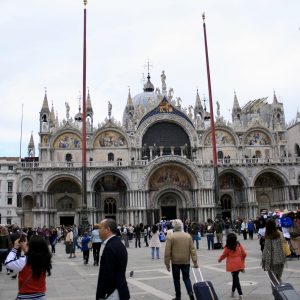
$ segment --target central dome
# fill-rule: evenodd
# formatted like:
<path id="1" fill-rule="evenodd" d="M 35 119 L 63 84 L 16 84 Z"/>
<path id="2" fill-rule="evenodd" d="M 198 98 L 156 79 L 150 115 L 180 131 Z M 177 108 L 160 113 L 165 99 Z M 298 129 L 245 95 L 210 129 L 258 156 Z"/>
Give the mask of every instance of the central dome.
<path id="1" fill-rule="evenodd" d="M 149 103 L 154 102 L 156 103 L 157 101 L 157 97 L 154 91 L 150 92 L 143 92 L 134 96 L 132 100 L 133 102 L 134 107 L 136 107 L 139 105 L 143 107 L 148 107 L 149 105 Z"/>

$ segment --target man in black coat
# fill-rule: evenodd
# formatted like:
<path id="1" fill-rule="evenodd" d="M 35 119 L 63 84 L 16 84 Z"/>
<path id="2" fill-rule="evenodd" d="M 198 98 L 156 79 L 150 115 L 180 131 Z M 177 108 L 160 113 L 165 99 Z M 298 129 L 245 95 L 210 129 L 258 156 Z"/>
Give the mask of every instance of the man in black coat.
<path id="1" fill-rule="evenodd" d="M 115 299 L 126 300 L 130 299 L 130 295 L 125 276 L 127 264 L 128 256 L 126 248 L 117 235 L 117 226 L 116 222 L 112 219 L 105 219 L 99 223 L 99 232 L 102 243 L 104 247 L 101 258 L 100 263 L 100 267 L 97 288 L 96 296 L 96 300 L 103 299 Z"/>

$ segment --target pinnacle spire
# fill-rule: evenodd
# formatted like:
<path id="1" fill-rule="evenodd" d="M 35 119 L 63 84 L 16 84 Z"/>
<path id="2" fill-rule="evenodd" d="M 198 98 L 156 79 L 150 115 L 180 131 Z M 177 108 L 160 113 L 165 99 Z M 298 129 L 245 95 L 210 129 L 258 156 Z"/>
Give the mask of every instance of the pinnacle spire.
<path id="1" fill-rule="evenodd" d="M 91 101 L 89 89 L 88 90 L 87 99 L 86 108 L 87 114 L 93 113 L 93 111 Z"/>
<path id="2" fill-rule="evenodd" d="M 233 112 L 236 112 L 241 111 L 241 110 L 237 97 L 235 90 L 234 93 L 234 99 L 233 108 Z"/>
<path id="3" fill-rule="evenodd" d="M 273 103 L 276 104 L 278 103 L 277 97 L 274 89 Z"/>
<path id="4" fill-rule="evenodd" d="M 53 103 L 52 101 L 52 105 L 50 115 L 50 122 L 53 124 L 55 124 L 55 116 Z"/>
<path id="5" fill-rule="evenodd" d="M 130 88 L 129 87 L 128 93 L 127 106 L 129 107 L 133 106 L 133 104 L 131 96 Z"/>
<path id="6" fill-rule="evenodd" d="M 198 90 L 197 88 L 196 100 L 195 105 L 195 109 L 199 110 L 203 110 L 202 103 L 201 105 L 201 101 Z"/>
<path id="7" fill-rule="evenodd" d="M 45 89 L 45 93 L 42 107 L 42 111 L 46 111 L 49 112 L 49 108 L 47 96 L 47 89 Z"/>
<path id="8" fill-rule="evenodd" d="M 147 79 L 148 79 L 145 85 L 144 86 L 143 90 L 145 91 L 143 92 L 153 92 L 154 90 L 154 86 L 151 82 L 150 80 L 151 76 L 150 78 L 150 73 L 148 73 Z"/>
<path id="9" fill-rule="evenodd" d="M 34 147 L 33 132 L 31 132 L 31 135 L 30 140 L 28 146 L 28 148 L 33 149 Z"/>

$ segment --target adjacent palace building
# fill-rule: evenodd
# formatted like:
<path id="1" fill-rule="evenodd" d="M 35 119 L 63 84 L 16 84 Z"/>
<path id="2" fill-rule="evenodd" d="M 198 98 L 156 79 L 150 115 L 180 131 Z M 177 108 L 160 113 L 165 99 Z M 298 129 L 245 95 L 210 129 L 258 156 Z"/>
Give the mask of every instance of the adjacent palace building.
<path id="1" fill-rule="evenodd" d="M 115 218 L 118 223 L 136 224 L 141 222 L 151 224 L 160 220 L 177 218 L 204 221 L 208 218 L 214 218 L 220 209 L 224 218 L 255 217 L 263 210 L 271 211 L 284 209 L 297 210 L 300 206 L 300 114 L 288 125 L 286 125 L 283 103 L 278 102 L 275 92 L 270 102 L 267 98 L 255 99 L 240 107 L 238 97 L 234 94 L 231 123 L 226 121 L 220 116 L 220 108 L 217 102 L 216 131 L 220 200 L 217 207 L 214 198 L 214 182 L 212 140 L 209 116 L 197 92 L 195 96 L 195 105 L 183 109 L 181 99 L 174 96 L 174 89 L 167 89 L 164 71 L 161 77 L 161 87 L 154 88 L 149 74 L 142 93 L 132 97 L 129 92 L 123 116 L 122 124 L 113 118 L 111 112 L 112 105 L 108 103 L 108 116 L 103 123 L 96 125 L 90 94 L 87 95 L 87 213 L 89 223 L 93 224 L 105 217 Z M 36 151 L 32 135 L 28 147 L 28 157 L 22 159 L 10 157 L 0 157 L 1 200 L 0 205 L 1 223 L 17 223 L 23 226 L 38 226 L 81 223 L 83 209 L 82 196 L 82 115 L 80 107 L 76 116 L 69 116 L 69 103 L 66 103 L 66 116 L 62 121 L 55 115 L 53 105 L 50 110 L 46 92 L 39 116 L 40 128 L 39 133 L 38 156 L 35 156 Z"/>

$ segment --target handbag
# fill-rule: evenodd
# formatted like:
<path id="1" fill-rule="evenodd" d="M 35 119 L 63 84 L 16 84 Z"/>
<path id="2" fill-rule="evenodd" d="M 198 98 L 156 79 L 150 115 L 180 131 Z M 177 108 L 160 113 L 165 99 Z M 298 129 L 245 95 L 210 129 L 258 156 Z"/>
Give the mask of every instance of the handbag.
<path id="1" fill-rule="evenodd" d="M 89 249 L 91 249 L 93 245 L 92 241 L 89 241 L 87 245 Z"/>
<path id="2" fill-rule="evenodd" d="M 283 237 L 281 240 L 283 251 L 286 257 L 290 256 L 291 255 L 291 251 L 289 245 L 285 239 Z"/>

